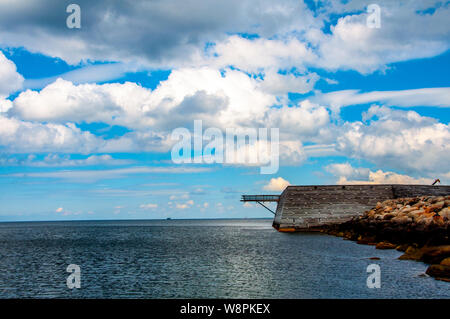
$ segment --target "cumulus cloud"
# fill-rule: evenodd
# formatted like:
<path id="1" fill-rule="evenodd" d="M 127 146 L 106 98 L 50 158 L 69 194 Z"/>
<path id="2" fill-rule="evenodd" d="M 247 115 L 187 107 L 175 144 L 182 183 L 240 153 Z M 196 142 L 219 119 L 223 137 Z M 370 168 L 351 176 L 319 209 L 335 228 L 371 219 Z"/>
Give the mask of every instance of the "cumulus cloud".
<path id="1" fill-rule="evenodd" d="M 364 73 L 385 70 L 390 63 L 439 55 L 449 49 L 448 38 L 450 30 L 447 22 L 450 8 L 432 1 L 394 1 L 380 0 L 382 28 L 378 29 L 367 28 L 367 3 L 359 1 L 350 1 L 343 3 L 335 1 L 322 1 L 314 6 L 318 9 L 312 11 L 303 1 L 285 0 L 275 2 L 267 0 L 233 0 L 218 4 L 199 0 L 162 2 L 135 1 L 131 4 L 125 1 L 93 1 L 82 0 L 78 2 L 82 10 L 83 28 L 75 31 L 67 28 L 65 24 L 65 4 L 47 0 L 34 0 L 26 5 L 8 1 L 0 3 L 0 15 L 1 45 L 13 47 L 24 47 L 33 52 L 40 52 L 76 64 L 83 60 L 112 61 L 141 64 L 150 67 L 175 68 L 209 66 L 220 68 L 232 65 L 247 72 L 256 73 L 269 67 L 286 70 L 294 68 L 302 70 L 311 66 L 332 70 L 349 69 Z M 336 16 L 341 17 L 329 27 L 329 21 Z M 248 38 L 236 34 L 257 35 Z"/>
<path id="2" fill-rule="evenodd" d="M 366 10 L 367 3 L 356 1 L 350 1 L 347 5 L 329 4 L 328 12 L 342 13 L 353 12 L 361 10 L 361 14 L 349 14 L 339 19 L 336 25 L 332 25 L 329 34 L 322 34 L 316 31 L 311 36 L 311 41 L 316 43 L 318 47 L 318 65 L 331 70 L 344 69 L 352 69 L 364 73 L 370 73 L 376 70 L 385 70 L 389 63 L 434 56 L 444 52 L 449 48 L 448 37 L 450 33 L 450 27 L 444 25 L 450 14 L 450 8 L 446 6 L 436 6 L 436 1 L 408 1 L 404 2 L 382 1 L 377 2 L 381 9 L 381 28 L 368 28 L 366 24 L 368 14 Z M 433 13 L 425 14 L 420 11 L 433 8 Z"/>
<path id="3" fill-rule="evenodd" d="M 447 170 L 446 165 L 439 165 L 439 160 L 448 150 L 448 125 L 410 113 L 394 113 L 386 109 L 372 109 L 366 114 L 364 122 L 345 123 L 343 127 L 336 126 L 330 119 L 329 108 L 375 102 L 398 106 L 428 106 L 449 107 L 449 88 L 425 88 L 412 90 L 361 92 L 353 90 L 326 93 L 291 106 L 285 98 L 288 92 L 305 93 L 312 91 L 320 76 L 308 69 L 320 67 L 331 70 L 352 69 L 364 73 L 384 70 L 389 63 L 436 55 L 448 49 L 449 28 L 445 18 L 449 16 L 449 7 L 429 3 L 379 1 L 382 11 L 382 29 L 367 29 L 365 4 L 355 1 L 344 4 L 323 2 L 314 13 L 302 2 L 287 0 L 274 4 L 261 0 L 256 2 L 239 1 L 220 5 L 223 11 L 205 15 L 211 8 L 201 1 L 173 4 L 161 4 L 136 1 L 124 8 L 122 2 L 81 2 L 84 26 L 75 33 L 65 27 L 65 15 L 54 16 L 48 12 L 65 12 L 64 5 L 42 0 L 36 0 L 26 5 L 0 3 L 0 41 L 5 45 L 18 45 L 75 63 L 85 59 L 122 62 L 106 68 L 106 73 L 122 74 L 124 65 L 161 67 L 169 59 L 174 67 L 167 81 L 162 81 L 154 91 L 133 83 L 75 84 L 84 81 L 84 76 L 74 72 L 45 86 L 41 91 L 27 90 L 11 101 L 0 98 L 0 146 L 8 153 L 35 152 L 70 153 L 167 152 L 173 144 L 169 137 L 175 127 L 192 127 L 194 119 L 202 119 L 205 127 L 232 128 L 261 127 L 280 127 L 280 154 L 284 163 L 300 164 L 309 156 L 346 155 L 409 170 Z M 80 129 L 81 123 L 98 123 L 123 127 L 130 131 L 119 137 L 105 138 Z M 17 81 L 15 85 L 21 81 L 13 63 L 1 55 L 0 62 Z M 190 7 L 190 14 L 180 17 L 176 14 L 182 7 Z M 335 24 L 327 27 L 330 15 L 342 16 Z M 235 34 L 239 32 L 258 34 L 250 37 Z M 113 25 L 118 32 L 92 32 L 111 30 Z M 48 9 L 44 12 L 35 8 L 43 5 Z M 163 40 L 160 36 L 160 30 L 167 30 Z M 376 122 L 370 117 L 381 117 Z M 413 26 L 413 32 L 404 26 Z M 433 12 L 424 14 L 431 7 Z"/>
<path id="4" fill-rule="evenodd" d="M 11 101 L 10 100 L 2 99 L 0 96 L 0 114 L 2 113 L 6 113 L 7 111 L 13 107 L 13 105 Z"/>
<path id="5" fill-rule="evenodd" d="M 302 70 L 311 66 L 328 69 L 332 71 L 341 70 L 355 70 L 363 74 L 371 73 L 378 70 L 385 71 L 391 63 L 413 59 L 436 56 L 449 49 L 448 37 L 450 33 L 450 29 L 446 23 L 450 14 L 450 8 L 446 6 L 440 6 L 431 1 L 427 3 L 412 1 L 401 2 L 387 1 L 380 1 L 382 28 L 368 28 L 366 21 L 368 17 L 366 3 L 359 1 L 350 1 L 345 5 L 337 5 L 326 1 L 317 5 L 316 20 L 321 22 L 304 29 L 300 32 L 293 26 L 290 33 L 279 34 L 274 38 L 259 38 L 249 39 L 232 36 L 216 44 L 213 61 L 218 65 L 233 65 L 248 72 L 256 72 L 269 66 L 277 66 L 281 69 L 298 68 Z M 331 15 L 340 16 L 336 24 L 332 24 L 329 30 L 324 28 L 325 21 L 329 21 Z M 425 9 L 433 9 L 432 13 L 424 14 Z M 258 54 L 264 51 L 264 55 Z"/>
<path id="6" fill-rule="evenodd" d="M 48 122 L 39 126 L 44 129 L 69 127 L 73 132 L 74 139 L 83 136 L 90 139 L 91 144 L 83 143 L 92 151 L 109 153 L 116 152 L 154 151 L 167 152 L 174 143 L 169 139 L 172 130 L 178 127 L 192 128 L 194 120 L 201 119 L 204 127 L 216 127 L 224 131 L 228 128 L 243 129 L 250 127 L 275 127 L 280 129 L 280 148 L 283 162 L 299 163 L 306 159 L 301 147 L 303 139 L 323 141 L 332 137 L 329 124 L 329 114 L 325 107 L 304 100 L 297 105 L 272 108 L 277 101 L 277 96 L 266 91 L 261 87 L 265 80 L 256 79 L 236 70 L 228 69 L 224 72 L 209 68 L 174 70 L 166 81 L 161 82 L 155 90 L 146 89 L 134 83 L 115 84 L 85 84 L 75 85 L 71 82 L 59 79 L 38 92 L 30 90 L 23 92 L 15 99 L 4 120 L 17 125 L 37 127 L 37 122 Z M 88 132 L 82 132 L 72 123 L 96 123 L 98 122 L 125 127 L 131 131 L 117 138 L 105 140 Z M 69 153 L 73 148 L 64 145 L 67 141 L 61 140 L 62 145 L 57 151 L 64 152 L 64 146 Z M 16 135 L 10 132 L 11 145 Z M 42 146 L 34 144 L 32 149 L 37 150 Z"/>
<path id="7" fill-rule="evenodd" d="M 363 116 L 366 122 L 358 122 L 344 123 L 341 134 L 337 138 L 337 150 L 350 157 L 366 159 L 380 166 L 387 166 L 409 172 L 423 173 L 434 172 L 448 172 L 450 168 L 450 162 L 446 159 L 450 151 L 450 126 L 439 122 L 432 118 L 421 116 L 413 111 L 405 111 L 393 110 L 386 107 L 372 106 Z M 371 119 L 376 116 L 379 120 Z"/>
<path id="8" fill-rule="evenodd" d="M 263 187 L 264 190 L 273 191 L 283 191 L 286 187 L 290 185 L 290 182 L 286 180 L 281 177 L 277 177 L 279 178 L 273 178 L 269 181 L 270 182 Z"/>
<path id="9" fill-rule="evenodd" d="M 284 32 L 294 28 L 302 31 L 305 25 L 314 24 L 313 15 L 302 1 L 287 0 L 277 3 L 266 0 L 249 1 L 233 0 L 220 3 L 212 3 L 199 0 L 160 2 L 137 0 L 132 2 L 126 1 L 96 1 L 80 0 L 76 3 L 81 7 L 82 21 L 81 29 L 74 31 L 66 27 L 66 3 L 47 0 L 33 0 L 23 4 L 11 1 L 1 1 L 0 6 L 0 25 L 2 44 L 10 46 L 22 46 L 33 52 L 40 52 L 50 56 L 56 56 L 75 64 L 82 60 L 137 61 L 148 65 L 181 63 L 188 56 L 196 56 L 202 53 L 205 42 L 215 42 L 225 37 L 227 33 L 256 33 L 269 37 L 279 32 Z"/>
<path id="10" fill-rule="evenodd" d="M 58 123 L 73 122 L 78 123 L 85 121 L 92 122 L 101 122 L 115 125 L 132 126 L 137 126 L 134 122 L 143 116 L 143 112 L 142 107 L 150 95 L 150 91 L 141 87 L 134 83 L 127 82 L 123 84 L 116 83 L 100 85 L 94 84 L 88 84 L 74 85 L 72 82 L 61 79 L 59 79 L 47 86 L 39 92 L 30 90 L 21 93 L 14 101 L 14 106 L 9 113 L 20 118 L 25 120 L 55 122 Z M 148 124 L 152 123 L 143 123 L 142 125 Z"/>
<path id="11" fill-rule="evenodd" d="M 315 73 L 305 74 L 307 75 L 282 74 L 278 73 L 273 70 L 269 70 L 269 71 L 265 73 L 264 79 L 260 85 L 262 90 L 273 94 L 281 96 L 287 93 L 287 92 L 304 94 L 313 90 L 315 84 L 320 77 Z"/>
<path id="12" fill-rule="evenodd" d="M 330 118 L 328 110 L 323 106 L 313 103 L 308 100 L 304 100 L 297 105 L 292 107 L 273 108 L 269 110 L 266 115 L 269 121 L 269 127 L 276 127 L 280 128 L 281 133 L 286 135 L 295 136 L 300 139 L 302 138 L 310 140 L 314 140 L 315 137 L 318 140 L 324 141 L 330 128 Z"/>
<path id="13" fill-rule="evenodd" d="M 342 163 L 338 164 L 331 164 L 326 167 L 326 170 L 334 175 L 339 179 L 335 182 L 338 184 L 424 184 L 431 185 L 434 179 L 426 177 L 418 177 L 418 178 L 403 174 L 396 173 L 391 171 L 381 171 L 383 170 L 372 171 L 367 168 L 357 168 L 353 167 L 348 163 Z"/>
<path id="14" fill-rule="evenodd" d="M 280 69 L 288 69 L 294 66 L 303 70 L 308 62 L 312 62 L 316 57 L 312 50 L 308 47 L 307 43 L 303 42 L 292 36 L 285 39 L 267 39 L 263 38 L 249 39 L 234 35 L 221 42 L 217 43 L 212 50 L 214 53 L 214 58 L 210 59 L 208 63 L 217 67 L 222 67 L 232 65 L 253 74 L 268 68 L 278 67 Z"/>
<path id="15" fill-rule="evenodd" d="M 1 78 L 0 87 L 0 112 L 4 112 L 7 108 L 6 102 L 1 102 L 1 99 L 6 98 L 11 94 L 21 89 L 24 79 L 22 75 L 17 72 L 16 66 L 13 62 L 6 58 L 4 54 L 0 50 L 0 80 Z"/>
<path id="16" fill-rule="evenodd" d="M 350 165 L 352 164 L 346 163 L 338 163 L 336 164 L 331 164 L 326 167 L 326 170 L 336 176 L 343 177 L 347 179 L 362 179 L 360 180 L 366 179 L 369 175 L 370 171 L 366 168 L 355 168 Z"/>
<path id="17" fill-rule="evenodd" d="M 51 84 L 39 92 L 28 90 L 20 94 L 13 102 L 7 113 L 0 117 L 0 144 L 7 152 L 94 153 L 134 152 L 143 151 L 168 152 L 175 141 L 170 139 L 171 131 L 177 127 L 192 129 L 194 120 L 202 119 L 204 128 L 216 127 L 224 131 L 228 128 L 243 130 L 249 127 L 267 127 L 280 129 L 280 155 L 283 164 L 300 164 L 309 156 L 343 155 L 359 158 L 407 170 L 422 170 L 449 169 L 439 163 L 448 150 L 449 126 L 431 118 L 423 117 L 412 111 L 407 112 L 395 110 L 385 107 L 373 106 L 363 116 L 364 121 L 348 122 L 338 126 L 330 120 L 330 110 L 324 105 L 306 99 L 295 105 L 274 106 L 277 102 L 277 96 L 261 89 L 262 80 L 250 77 L 240 71 L 229 69 L 223 72 L 210 68 L 176 70 L 153 91 L 132 83 L 96 84 L 85 84 L 77 85 L 61 79 Z M 339 104 L 366 102 L 376 99 L 406 105 L 416 100 L 433 105 L 444 105 L 447 88 L 365 93 L 360 97 L 356 92 L 349 98 L 337 99 Z M 82 130 L 76 124 L 102 122 L 111 126 L 116 125 L 130 129 L 123 136 L 107 139 Z M 241 149 L 247 152 L 256 150 L 259 146 L 255 144 Z M 304 148 L 303 142 L 315 143 Z M 252 164 L 268 163 L 267 159 Z"/>
<path id="18" fill-rule="evenodd" d="M 6 148 L 7 152 L 23 153 L 42 152 L 90 153 L 94 152 L 104 144 L 102 140 L 89 132 L 83 131 L 76 127 L 73 123 L 61 124 L 30 122 L 22 121 L 18 119 L 5 117 L 0 114 L 0 145 Z"/>
<path id="19" fill-rule="evenodd" d="M 26 120 L 58 122 L 101 122 L 113 125 L 119 125 L 134 129 L 162 128 L 167 130 L 175 128 L 190 121 L 192 126 L 193 119 L 203 117 L 204 121 L 215 126 L 224 127 L 250 115 L 257 115 L 261 118 L 260 111 L 272 105 L 276 102 L 275 96 L 265 93 L 257 88 L 259 82 L 238 71 L 229 70 L 223 75 L 220 71 L 210 68 L 182 69 L 173 71 L 168 80 L 163 82 L 153 91 L 141 87 L 134 83 L 94 84 L 75 85 L 71 82 L 59 79 L 39 92 L 28 90 L 20 94 L 14 101 L 14 106 L 8 113 Z M 217 118 L 218 113 L 223 116 Z"/>

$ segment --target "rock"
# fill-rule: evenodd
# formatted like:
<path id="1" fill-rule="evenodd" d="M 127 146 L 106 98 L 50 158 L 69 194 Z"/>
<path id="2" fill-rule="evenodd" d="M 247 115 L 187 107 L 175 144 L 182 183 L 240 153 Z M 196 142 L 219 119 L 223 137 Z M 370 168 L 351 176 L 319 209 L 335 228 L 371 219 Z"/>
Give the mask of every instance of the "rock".
<path id="1" fill-rule="evenodd" d="M 426 274 L 435 278 L 436 279 L 450 282 L 450 266 L 437 264 L 431 264 L 426 271 Z"/>
<path id="2" fill-rule="evenodd" d="M 441 261 L 440 265 L 449 266 L 450 266 L 450 257 L 449 257 L 445 258 L 445 259 Z"/>
<path id="3" fill-rule="evenodd" d="M 376 249 L 395 249 L 396 247 L 396 245 L 388 242 L 380 242 L 376 245 Z"/>
<path id="4" fill-rule="evenodd" d="M 439 216 L 440 215 L 437 215 L 433 216 L 433 223 L 434 223 L 439 226 L 443 226 L 445 225 L 445 221 L 444 221 L 443 217 Z"/>
<path id="5" fill-rule="evenodd" d="M 439 213 L 440 216 L 444 218 L 450 219 L 450 210 L 447 206 L 446 208 L 443 208 Z"/>
<path id="6" fill-rule="evenodd" d="M 421 201 L 417 202 L 417 203 L 412 206 L 415 207 L 419 208 L 425 205 L 425 203 Z"/>
<path id="7" fill-rule="evenodd" d="M 395 248 L 398 252 L 399 251 L 405 252 L 409 246 L 406 244 L 401 244 L 403 245 L 399 245 Z"/>
<path id="8" fill-rule="evenodd" d="M 407 216 L 399 216 L 392 218 L 392 220 L 391 221 L 396 223 L 399 224 L 406 224 L 413 221 L 412 220 L 412 219 Z"/>
<path id="9" fill-rule="evenodd" d="M 346 239 L 355 241 L 359 244 L 376 245 L 376 249 L 396 249 L 405 253 L 398 259 L 407 260 L 420 260 L 436 266 L 430 268 L 430 272 L 438 274 L 434 277 L 445 278 L 450 278 L 445 275 L 446 267 L 450 267 L 450 195 L 445 196 L 423 196 L 392 199 L 377 203 L 375 207 L 366 211 L 360 216 L 353 218 L 349 221 L 338 225 L 326 231 L 327 233 L 340 236 Z M 369 259 L 377 260 L 377 256 Z"/>
<path id="10" fill-rule="evenodd" d="M 357 244 L 363 244 L 367 245 L 376 244 L 375 241 L 375 237 L 366 237 L 360 236 L 357 241 Z"/>
<path id="11" fill-rule="evenodd" d="M 421 260 L 422 260 L 427 263 L 434 264 L 438 264 L 443 260 L 450 256 L 450 245 L 443 245 L 441 246 L 425 247 L 422 249 L 423 253 Z"/>
<path id="12" fill-rule="evenodd" d="M 423 253 L 422 249 L 417 248 L 413 246 L 410 246 L 406 249 L 405 254 L 404 254 L 397 259 L 402 260 L 421 260 Z"/>

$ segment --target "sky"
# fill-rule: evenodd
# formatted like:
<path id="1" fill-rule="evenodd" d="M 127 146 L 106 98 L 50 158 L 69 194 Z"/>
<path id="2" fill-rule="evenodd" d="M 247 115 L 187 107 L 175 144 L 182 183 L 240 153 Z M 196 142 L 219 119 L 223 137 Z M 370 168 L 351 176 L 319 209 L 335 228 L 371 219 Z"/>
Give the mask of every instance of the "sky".
<path id="1" fill-rule="evenodd" d="M 239 218 L 272 217 L 271 213 L 259 206 L 240 203 L 241 194 L 279 194 L 288 185 L 354 184 L 381 183 L 430 184 L 438 177 L 443 185 L 450 183 L 450 80 L 450 1 L 394 1 L 244 0 L 210 1 L 199 0 L 109 1 L 1 0 L 0 10 L 0 221 L 192 218 Z M 179 127 L 192 132 L 196 120 L 201 120 L 203 129 L 215 128 L 224 134 L 229 127 L 238 131 L 262 128 L 279 130 L 279 169 L 272 174 L 261 174 L 260 165 L 249 163 L 174 163 L 172 153 L 175 143 L 172 134 Z M 79 16 L 67 9 L 72 2 L 79 6 Z M 239 150 L 253 152 L 257 147 L 255 143 Z M 79 28 L 69 22 L 80 21 Z"/>

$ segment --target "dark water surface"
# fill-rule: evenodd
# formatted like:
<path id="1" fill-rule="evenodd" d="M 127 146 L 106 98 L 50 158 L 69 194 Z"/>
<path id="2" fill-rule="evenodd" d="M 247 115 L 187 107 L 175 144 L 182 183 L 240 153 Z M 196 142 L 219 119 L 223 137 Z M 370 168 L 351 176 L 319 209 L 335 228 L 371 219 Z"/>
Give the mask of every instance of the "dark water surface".
<path id="1" fill-rule="evenodd" d="M 291 234 L 278 233 L 271 226 L 271 220 L 257 220 L 199 220 L 44 222 L 0 223 L 0 298 L 24 297 L 55 298 L 450 298 L 450 283 L 438 281 L 423 275 L 428 265 L 418 262 L 396 260 L 401 253 L 394 250 L 375 250 L 373 246 L 358 245 L 353 242 L 326 235 L 301 233 Z M 368 274 L 365 269 L 373 262 L 381 266 L 381 289 L 369 289 L 366 284 Z M 81 266 L 81 288 L 70 290 L 66 284 L 67 273 L 66 268 L 70 263 Z M 382 260 L 368 260 L 375 256 Z"/>

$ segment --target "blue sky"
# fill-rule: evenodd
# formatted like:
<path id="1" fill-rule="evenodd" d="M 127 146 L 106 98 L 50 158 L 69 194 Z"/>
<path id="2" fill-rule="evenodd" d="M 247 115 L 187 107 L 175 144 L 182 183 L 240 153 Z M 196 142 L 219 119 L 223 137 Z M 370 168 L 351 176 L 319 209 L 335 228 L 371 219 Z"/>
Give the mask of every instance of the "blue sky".
<path id="1" fill-rule="evenodd" d="M 231 1 L 216 4 L 214 8 L 205 1 L 152 3 L 137 1 L 127 5 L 124 1 L 80 1 L 81 29 L 67 29 L 65 7 L 71 2 L 37 0 L 0 4 L 0 123 L 0 221 L 33 220 L 272 217 L 261 207 L 239 203 L 240 194 L 278 194 L 289 184 L 431 183 L 438 177 L 444 185 L 450 181 L 449 77 L 450 71 L 450 1 L 444 1 L 379 1 L 381 28 L 370 28 L 367 23 L 367 3 L 360 1 L 281 1 L 276 4 L 265 0 Z M 273 175 L 260 174 L 259 167 L 242 164 L 175 164 L 171 159 L 171 132 L 178 127 L 192 128 L 194 120 L 202 120 L 204 128 L 280 128 L 280 169 Z"/>

